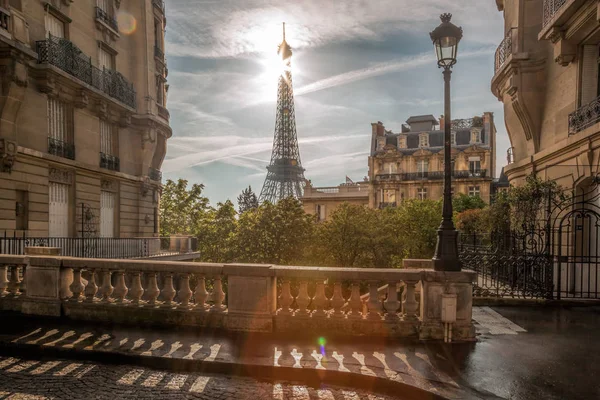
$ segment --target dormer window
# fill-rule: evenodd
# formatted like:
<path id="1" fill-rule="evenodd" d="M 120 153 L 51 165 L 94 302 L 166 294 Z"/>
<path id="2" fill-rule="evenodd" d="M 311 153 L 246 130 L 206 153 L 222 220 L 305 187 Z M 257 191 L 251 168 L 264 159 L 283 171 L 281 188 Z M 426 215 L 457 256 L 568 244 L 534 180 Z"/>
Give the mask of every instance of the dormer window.
<path id="1" fill-rule="evenodd" d="M 481 129 L 472 129 L 471 132 L 471 143 L 481 143 Z"/>
<path id="2" fill-rule="evenodd" d="M 402 149 L 406 149 L 407 147 L 407 140 L 406 136 L 399 136 L 398 139 L 398 148 Z"/>
<path id="3" fill-rule="evenodd" d="M 428 133 L 423 133 L 419 134 L 419 147 L 429 147 L 429 137 Z"/>
<path id="4" fill-rule="evenodd" d="M 386 174 L 393 174 L 397 173 L 397 163 L 395 162 L 385 162 L 383 166 L 384 172 Z"/>
<path id="5" fill-rule="evenodd" d="M 378 137 L 377 140 L 377 145 L 376 150 L 378 151 L 383 150 L 386 144 L 386 138 L 384 137 Z"/>

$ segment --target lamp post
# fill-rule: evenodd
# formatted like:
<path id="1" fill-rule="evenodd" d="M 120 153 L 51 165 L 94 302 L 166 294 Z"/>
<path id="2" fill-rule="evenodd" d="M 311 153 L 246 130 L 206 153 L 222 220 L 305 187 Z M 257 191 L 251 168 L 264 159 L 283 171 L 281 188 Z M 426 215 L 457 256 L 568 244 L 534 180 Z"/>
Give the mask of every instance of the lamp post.
<path id="1" fill-rule="evenodd" d="M 438 231 L 438 239 L 433 259 L 434 271 L 460 271 L 461 267 L 458 255 L 458 234 L 452 220 L 451 173 L 451 122 L 450 91 L 451 69 L 456 62 L 458 44 L 462 37 L 462 28 L 456 26 L 450 22 L 452 15 L 448 13 L 441 15 L 441 24 L 430 34 L 436 53 L 439 68 L 443 68 L 443 73 L 445 86 L 444 95 L 444 186 L 443 209 L 443 218 Z"/>

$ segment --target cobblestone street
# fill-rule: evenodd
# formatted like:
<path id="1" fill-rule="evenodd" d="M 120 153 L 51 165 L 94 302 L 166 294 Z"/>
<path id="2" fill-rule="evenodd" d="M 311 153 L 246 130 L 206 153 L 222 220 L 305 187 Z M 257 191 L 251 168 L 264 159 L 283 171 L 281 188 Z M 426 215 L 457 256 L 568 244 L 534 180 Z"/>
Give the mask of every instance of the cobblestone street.
<path id="1" fill-rule="evenodd" d="M 317 389 L 305 386 L 282 382 L 275 384 L 244 378 L 204 374 L 179 374 L 138 368 L 133 366 L 109 366 L 100 364 L 57 360 L 22 360 L 11 357 L 0 357 L 0 399 L 21 400 L 70 399 L 200 399 L 240 399 L 307 400 L 311 399 L 342 400 L 388 400 L 393 398 L 360 391 L 330 387 Z"/>

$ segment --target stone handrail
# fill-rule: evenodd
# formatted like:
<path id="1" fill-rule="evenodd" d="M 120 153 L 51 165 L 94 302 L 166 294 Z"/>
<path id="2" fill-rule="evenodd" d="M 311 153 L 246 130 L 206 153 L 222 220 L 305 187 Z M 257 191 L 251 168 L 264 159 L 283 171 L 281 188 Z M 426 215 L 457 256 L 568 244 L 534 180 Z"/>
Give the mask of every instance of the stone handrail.
<path id="1" fill-rule="evenodd" d="M 129 260 L 118 260 L 41 256 L 0 256 L 0 310 L 20 311 L 27 314 L 60 316 L 81 320 L 139 324 L 203 326 L 233 330 L 273 332 L 291 332 L 306 331 L 319 333 L 388 336 L 408 336 L 426 339 L 444 337 L 441 321 L 441 294 L 451 290 L 459 296 L 454 338 L 472 338 L 471 303 L 473 273 L 443 273 L 428 270 L 295 267 L 253 264 L 231 264 Z M 401 287 L 402 296 L 397 295 Z"/>

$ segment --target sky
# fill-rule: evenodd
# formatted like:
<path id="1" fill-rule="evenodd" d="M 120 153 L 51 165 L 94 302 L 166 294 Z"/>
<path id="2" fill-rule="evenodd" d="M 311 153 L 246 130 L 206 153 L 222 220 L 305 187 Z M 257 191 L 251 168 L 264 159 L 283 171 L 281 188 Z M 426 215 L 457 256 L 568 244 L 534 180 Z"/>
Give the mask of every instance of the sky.
<path id="1" fill-rule="evenodd" d="M 286 22 L 286 38 L 293 50 L 292 67 L 298 140 L 305 176 L 316 186 L 334 186 L 344 182 L 346 175 L 356 181 L 367 175 L 372 122 L 382 121 L 387 129 L 397 132 L 410 115 L 432 114 L 438 118 L 443 112 L 443 76 L 437 66 L 429 33 L 440 23 L 439 14 L 447 12 L 454 14 L 452 22 L 465 30 L 452 76 L 452 118 L 469 118 L 489 111 L 494 113 L 497 130 L 497 176 L 506 161 L 506 150 L 510 145 L 505 129 L 502 104 L 490 92 L 495 50 L 504 35 L 502 15 L 491 0 L 287 0 L 168 0 L 167 4 L 166 51 L 169 73 L 168 105 L 173 133 L 162 168 L 165 179 L 182 179 L 206 185 L 204 193 L 214 205 L 229 199 L 235 203 L 240 192 L 249 185 L 259 195 L 266 175 L 274 135 L 277 82 L 280 71 L 276 51 L 282 35 L 282 22 Z"/>

